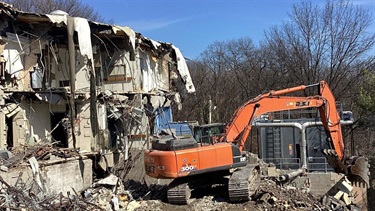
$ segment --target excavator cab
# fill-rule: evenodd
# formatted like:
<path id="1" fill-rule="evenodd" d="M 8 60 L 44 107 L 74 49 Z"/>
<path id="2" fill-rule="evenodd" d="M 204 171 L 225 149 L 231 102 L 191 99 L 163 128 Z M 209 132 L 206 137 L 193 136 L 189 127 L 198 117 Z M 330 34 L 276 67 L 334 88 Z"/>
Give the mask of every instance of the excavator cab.
<path id="1" fill-rule="evenodd" d="M 216 123 L 212 124 L 207 124 L 194 127 L 193 130 L 194 137 L 197 141 L 203 145 L 207 145 L 215 143 L 218 138 L 224 134 L 225 126 L 225 124 L 223 123 Z"/>

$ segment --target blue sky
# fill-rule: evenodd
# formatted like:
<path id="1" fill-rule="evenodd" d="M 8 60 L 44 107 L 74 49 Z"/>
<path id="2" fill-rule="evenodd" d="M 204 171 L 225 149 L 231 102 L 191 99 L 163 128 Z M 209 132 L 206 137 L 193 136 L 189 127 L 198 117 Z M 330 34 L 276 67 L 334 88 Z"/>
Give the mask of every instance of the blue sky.
<path id="1" fill-rule="evenodd" d="M 264 31 L 269 29 L 271 26 L 278 25 L 288 20 L 288 13 L 294 3 L 300 2 L 300 0 L 189 0 L 82 0 L 82 2 L 90 5 L 106 19 L 112 19 L 116 25 L 127 26 L 151 39 L 171 43 L 178 47 L 186 58 L 195 59 L 211 44 L 217 41 L 226 41 L 243 37 L 250 37 L 257 45 L 264 37 Z M 350 0 L 355 4 L 369 9 L 372 14 L 373 24 L 369 30 L 375 33 L 375 0 Z M 326 0 L 311 0 L 317 4 L 324 4 Z"/>

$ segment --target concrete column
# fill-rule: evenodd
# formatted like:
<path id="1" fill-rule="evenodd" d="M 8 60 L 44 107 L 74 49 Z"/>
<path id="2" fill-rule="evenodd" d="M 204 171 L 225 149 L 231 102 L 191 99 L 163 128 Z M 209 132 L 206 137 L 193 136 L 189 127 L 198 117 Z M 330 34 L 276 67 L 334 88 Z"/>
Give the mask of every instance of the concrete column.
<path id="1" fill-rule="evenodd" d="M 7 128 L 5 118 L 5 114 L 2 112 L 0 112 L 0 149 L 5 149 L 7 145 L 6 141 L 7 139 Z"/>
<path id="2" fill-rule="evenodd" d="M 76 73 L 75 60 L 75 49 L 73 36 L 74 34 L 74 18 L 70 17 L 68 17 L 67 22 L 68 42 L 69 59 L 70 75 L 70 100 L 69 98 L 70 110 L 71 130 L 73 143 L 73 147 L 76 148 L 75 123 L 75 101 L 74 103 L 75 95 L 75 77 Z"/>

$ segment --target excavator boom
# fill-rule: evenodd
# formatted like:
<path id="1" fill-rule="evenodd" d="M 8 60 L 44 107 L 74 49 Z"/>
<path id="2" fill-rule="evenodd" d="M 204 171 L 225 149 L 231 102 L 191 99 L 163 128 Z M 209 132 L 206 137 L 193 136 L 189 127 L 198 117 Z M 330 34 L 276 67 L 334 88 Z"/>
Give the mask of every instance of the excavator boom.
<path id="1" fill-rule="evenodd" d="M 225 135 L 222 137 L 221 141 L 239 143 L 241 150 L 246 140 L 251 127 L 251 122 L 255 119 L 266 113 L 279 111 L 314 108 L 318 108 L 320 113 L 320 117 L 323 123 L 331 148 L 335 150 L 338 157 L 341 161 L 344 155 L 344 148 L 340 122 L 340 118 L 336 109 L 335 99 L 325 80 L 319 83 L 306 86 L 304 85 L 286 89 L 275 91 L 271 91 L 268 93 L 260 95 L 255 98 L 250 100 L 237 109 L 230 122 L 227 126 Z M 306 89 L 306 88 L 317 86 L 319 87 L 319 92 L 317 95 L 308 97 L 295 97 L 281 96 L 283 95 Z"/>
<path id="2" fill-rule="evenodd" d="M 340 117 L 336 108 L 336 102 L 332 92 L 325 80 L 319 83 L 306 86 L 304 85 L 271 92 L 267 93 L 250 100 L 237 109 L 231 120 L 227 125 L 225 135 L 218 140 L 224 142 L 238 144 L 240 151 L 242 151 L 250 131 L 252 122 L 264 114 L 269 112 L 290 110 L 312 108 L 317 108 L 319 111 L 319 115 L 327 137 L 329 149 L 324 149 L 323 153 L 326 157 L 329 164 L 339 173 L 344 173 L 353 178 L 353 180 L 364 182 L 369 186 L 369 172 L 367 158 L 361 157 L 354 157 L 348 158 L 344 153 L 345 147 L 340 122 Z M 289 97 L 284 95 L 303 90 L 307 88 L 316 86 L 319 88 L 317 95 L 306 97 Z"/>

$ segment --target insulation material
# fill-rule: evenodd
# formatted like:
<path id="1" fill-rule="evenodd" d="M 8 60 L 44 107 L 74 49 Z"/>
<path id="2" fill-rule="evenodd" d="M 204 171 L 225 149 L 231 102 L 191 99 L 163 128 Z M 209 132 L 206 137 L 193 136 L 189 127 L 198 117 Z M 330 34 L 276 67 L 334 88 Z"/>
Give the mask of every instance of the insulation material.
<path id="1" fill-rule="evenodd" d="M 156 50 L 161 44 L 158 42 L 151 39 L 149 39 L 153 45 Z M 148 39 L 148 38 L 147 37 L 147 39 Z"/>
<path id="2" fill-rule="evenodd" d="M 79 70 L 76 76 L 77 79 L 86 78 L 86 81 L 84 82 L 80 80 L 76 80 L 76 90 L 85 89 L 85 88 L 89 88 L 90 85 L 89 80 L 89 74 L 95 75 L 94 66 L 94 62 L 92 49 L 91 36 L 91 30 L 88 22 L 87 19 L 77 17 L 75 18 L 74 19 L 74 29 L 78 34 L 78 38 L 80 54 L 84 57 L 84 61 L 85 67 Z"/>
<path id="3" fill-rule="evenodd" d="M 174 101 L 177 105 L 179 111 L 180 110 L 182 109 L 182 102 L 180 94 L 177 92 L 174 96 Z"/>
<path id="4" fill-rule="evenodd" d="M 78 34 L 78 38 L 80 53 L 83 56 L 87 56 L 88 59 L 91 60 L 91 69 L 93 69 L 93 56 L 91 40 L 91 30 L 87 19 L 82 18 L 78 17 L 74 17 L 74 29 Z M 69 18 L 65 15 L 47 15 L 47 16 L 53 23 L 60 24 L 65 23 L 63 24 L 67 25 L 67 18 Z"/>
<path id="5" fill-rule="evenodd" d="M 158 87 L 156 77 L 156 75 L 154 71 L 155 68 L 151 68 L 151 64 L 150 57 L 148 54 L 141 52 L 140 53 L 141 57 L 140 59 L 140 63 L 142 74 L 142 90 L 146 92 L 149 92 L 157 88 Z M 155 67 L 155 62 L 154 65 Z"/>
<path id="6" fill-rule="evenodd" d="M 12 78 L 17 78 L 18 76 L 19 71 L 23 69 L 23 65 L 18 50 L 14 49 L 7 49 L 3 51 L 4 60 L 5 58 L 6 62 L 6 71 L 10 74 Z"/>
<path id="7" fill-rule="evenodd" d="M 168 72 L 162 71 L 159 70 L 164 68 L 163 67 L 160 63 L 159 64 L 157 58 L 153 57 L 149 54 L 146 52 L 139 51 L 140 59 L 139 57 L 140 63 L 140 68 L 142 72 L 142 90 L 146 92 L 154 92 L 158 90 L 167 91 L 169 91 L 169 76 Z"/>
<path id="8" fill-rule="evenodd" d="M 35 157 L 30 157 L 28 161 L 29 161 L 30 165 L 31 166 L 34 177 L 34 178 L 36 182 L 39 186 L 41 188 L 43 188 L 44 187 L 41 181 L 40 174 L 39 166 L 38 162 Z"/>
<path id="9" fill-rule="evenodd" d="M 93 56 L 91 40 L 91 30 L 88 22 L 87 19 L 76 17 L 78 18 L 74 18 L 74 30 L 78 33 L 78 37 L 79 47 L 81 55 L 85 56 L 92 61 L 91 64 L 92 66 L 93 64 Z M 93 69 L 93 65 L 91 68 Z"/>
<path id="10" fill-rule="evenodd" d="M 190 73 L 187 66 L 185 59 L 179 49 L 173 45 L 172 46 L 176 54 L 177 64 L 177 68 L 180 75 L 185 84 L 185 87 L 188 92 L 189 93 L 193 93 L 195 92 L 195 88 L 191 78 Z"/>
<path id="11" fill-rule="evenodd" d="M 58 15 L 46 14 L 46 15 L 51 21 L 52 22 L 60 25 L 64 24 L 67 25 L 67 16 L 65 15 Z"/>

